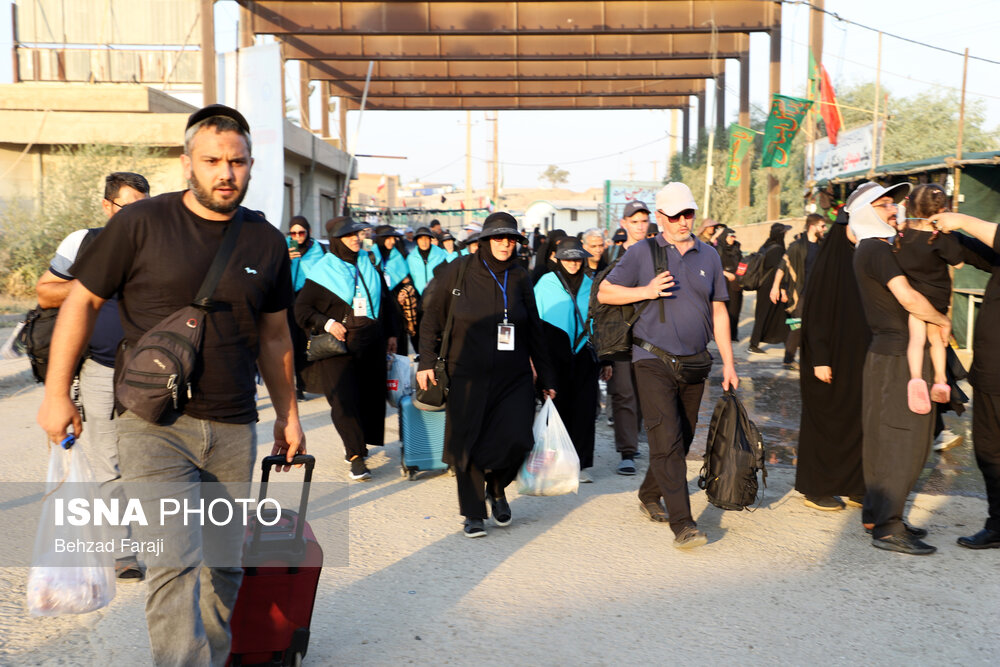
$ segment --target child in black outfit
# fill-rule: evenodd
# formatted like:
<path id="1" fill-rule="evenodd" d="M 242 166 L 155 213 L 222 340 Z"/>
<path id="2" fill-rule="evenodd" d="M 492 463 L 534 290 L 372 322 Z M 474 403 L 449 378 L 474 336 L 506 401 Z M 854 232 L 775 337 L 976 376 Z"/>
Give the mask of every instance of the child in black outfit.
<path id="1" fill-rule="evenodd" d="M 960 267 L 962 263 L 961 245 L 950 235 L 941 235 L 928 220 L 932 215 L 948 210 L 948 198 L 943 188 L 935 183 L 917 185 L 907 200 L 905 223 L 901 223 L 896 242 L 897 259 L 913 288 L 925 296 L 940 313 L 948 314 L 952 284 L 948 266 Z M 907 389 L 909 409 L 918 414 L 927 414 L 931 408 L 931 402 L 946 403 L 950 400 L 950 389 L 946 377 L 946 348 L 936 327 L 910 315 L 907 357 L 911 377 Z M 933 368 L 933 383 L 929 395 L 926 382 L 922 378 L 924 352 L 928 339 L 930 343 L 930 355 Z"/>

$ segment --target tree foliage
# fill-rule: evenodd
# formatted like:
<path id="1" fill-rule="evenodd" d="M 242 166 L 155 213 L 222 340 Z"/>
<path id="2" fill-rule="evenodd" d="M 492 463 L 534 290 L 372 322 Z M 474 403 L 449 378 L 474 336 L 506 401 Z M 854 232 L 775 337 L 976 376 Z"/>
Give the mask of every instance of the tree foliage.
<path id="1" fill-rule="evenodd" d="M 80 146 L 60 146 L 55 148 L 43 179 L 39 198 L 33 210 L 29 203 L 33 199 L 28 192 L 0 212 L 0 290 L 16 296 L 33 294 L 36 281 L 48 266 L 60 242 L 71 232 L 83 228 L 104 226 L 106 219 L 99 204 L 103 195 L 105 175 L 115 171 L 133 171 L 151 179 L 160 169 L 158 158 L 163 156 L 162 150 L 138 145 L 118 146 L 96 144 Z"/>
<path id="2" fill-rule="evenodd" d="M 569 172 L 559 168 L 555 165 L 550 165 L 539 175 L 539 179 L 550 183 L 550 187 L 554 188 L 558 185 L 568 182 Z"/>
<path id="3" fill-rule="evenodd" d="M 957 93 L 935 89 L 923 95 L 902 98 L 888 97 L 888 119 L 882 164 L 887 164 L 953 154 L 956 148 L 960 99 Z M 708 215 L 728 224 L 740 224 L 764 221 L 767 217 L 767 169 L 760 167 L 762 136 L 758 135 L 750 154 L 751 206 L 740 209 L 737 205 L 737 188 L 725 186 L 729 157 L 727 134 L 720 132 L 716 138 L 713 159 L 714 171 Z M 781 217 L 804 215 L 805 179 L 804 175 L 806 136 L 801 130 L 792 143 L 790 167 L 772 170 L 781 186 Z M 985 106 L 981 100 L 966 101 L 963 152 L 1000 150 L 1000 129 L 988 130 L 985 126 Z M 697 202 L 702 205 L 705 188 L 707 141 L 703 136 L 690 160 L 676 154 L 671 161 L 670 180 L 682 180 L 690 186 Z M 874 83 L 838 87 L 838 101 L 843 105 L 871 110 L 874 103 Z M 842 109 L 845 128 L 849 129 L 871 123 L 871 112 Z M 751 114 L 751 128 L 762 133 L 767 121 L 763 111 L 754 109 Z M 888 91 L 883 86 L 880 113 L 884 112 L 885 95 Z M 820 119 L 818 137 L 826 136 L 825 127 Z"/>

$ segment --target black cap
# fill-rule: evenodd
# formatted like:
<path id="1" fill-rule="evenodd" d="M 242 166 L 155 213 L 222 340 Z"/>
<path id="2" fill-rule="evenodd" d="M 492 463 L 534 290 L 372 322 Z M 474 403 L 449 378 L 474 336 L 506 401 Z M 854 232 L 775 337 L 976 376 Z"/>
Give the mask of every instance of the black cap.
<path id="1" fill-rule="evenodd" d="M 375 238 L 396 237 L 402 237 L 403 234 L 390 225 L 380 225 L 375 228 Z"/>
<path id="2" fill-rule="evenodd" d="M 501 211 L 490 214 L 485 220 L 482 231 L 479 234 L 479 240 L 495 237 L 502 237 L 506 236 L 515 238 L 521 243 L 526 243 L 528 239 L 519 232 L 516 219 L 510 214 L 506 212 Z"/>
<path id="3" fill-rule="evenodd" d="M 791 225 L 787 225 L 780 223 L 776 222 L 771 225 L 770 230 L 772 234 L 777 232 L 780 233 L 784 233 L 792 229 Z"/>
<path id="4" fill-rule="evenodd" d="M 644 202 L 638 200 L 634 200 L 626 204 L 622 217 L 627 218 L 639 212 L 645 212 L 648 214 L 652 213 Z"/>
<path id="5" fill-rule="evenodd" d="M 325 227 L 329 238 L 339 238 L 357 233 L 372 226 L 366 223 L 358 221 L 348 216 L 336 218 L 327 221 Z"/>
<path id="6" fill-rule="evenodd" d="M 445 231 L 440 235 L 440 239 L 443 243 L 443 241 L 455 241 L 455 239 L 453 235 L 449 232 Z"/>
<path id="7" fill-rule="evenodd" d="M 250 130 L 250 126 L 244 116 L 236 110 L 230 107 L 220 104 L 212 104 L 198 110 L 190 115 L 186 125 L 187 130 L 196 124 L 208 118 L 215 116 L 222 116 L 230 118 L 236 121 L 244 131 L 249 134 Z"/>
<path id="8" fill-rule="evenodd" d="M 556 260 L 585 260 L 591 257 L 590 253 L 583 249 L 581 241 L 574 237 L 569 237 L 559 242 L 555 255 Z"/>
<path id="9" fill-rule="evenodd" d="M 613 243 L 623 242 L 627 240 L 627 234 L 624 229 L 618 228 L 614 233 L 611 238 Z"/>
<path id="10" fill-rule="evenodd" d="M 651 221 L 648 225 L 647 231 L 647 235 L 657 235 L 660 231 L 657 223 Z"/>

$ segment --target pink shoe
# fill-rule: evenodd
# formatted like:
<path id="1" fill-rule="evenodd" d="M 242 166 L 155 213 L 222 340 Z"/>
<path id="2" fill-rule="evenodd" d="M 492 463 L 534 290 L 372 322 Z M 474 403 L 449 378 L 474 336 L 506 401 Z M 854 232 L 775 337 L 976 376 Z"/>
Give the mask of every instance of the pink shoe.
<path id="1" fill-rule="evenodd" d="M 923 380 L 919 378 L 913 378 L 908 382 L 907 389 L 908 406 L 911 411 L 917 414 L 929 414 L 931 407 L 930 398 L 928 392 L 927 383 Z"/>
<path id="2" fill-rule="evenodd" d="M 930 399 L 935 403 L 950 403 L 950 387 L 948 384 L 936 383 L 932 385 L 930 392 Z"/>

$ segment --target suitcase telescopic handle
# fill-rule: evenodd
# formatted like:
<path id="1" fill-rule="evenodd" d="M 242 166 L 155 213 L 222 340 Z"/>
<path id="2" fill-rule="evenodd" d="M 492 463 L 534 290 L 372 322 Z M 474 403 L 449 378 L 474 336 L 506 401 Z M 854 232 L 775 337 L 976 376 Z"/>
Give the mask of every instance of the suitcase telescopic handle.
<path id="1" fill-rule="evenodd" d="M 298 514 L 301 519 L 297 522 L 295 538 L 296 542 L 301 541 L 303 533 L 309 495 L 309 489 L 315 464 L 315 459 L 312 455 L 297 454 L 290 464 L 284 455 L 274 455 L 265 457 L 262 461 L 262 472 L 261 483 L 258 500 L 258 505 L 267 495 L 267 490 L 271 468 L 276 466 L 291 465 L 305 465 L 305 470 Z M 259 540 L 260 530 L 260 525 L 258 521 L 253 534 L 253 541 Z"/>

